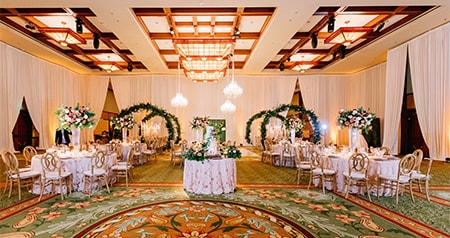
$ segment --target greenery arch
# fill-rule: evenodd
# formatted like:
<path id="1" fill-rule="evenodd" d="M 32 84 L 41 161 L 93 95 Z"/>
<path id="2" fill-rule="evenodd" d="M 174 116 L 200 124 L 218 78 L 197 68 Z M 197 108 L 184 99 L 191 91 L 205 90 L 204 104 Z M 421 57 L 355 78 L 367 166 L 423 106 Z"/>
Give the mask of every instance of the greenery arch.
<path id="1" fill-rule="evenodd" d="M 158 116 L 163 117 L 166 122 L 166 127 L 168 131 L 168 140 L 167 145 L 173 139 L 177 144 L 180 140 L 180 127 L 179 122 L 177 117 L 163 109 L 149 103 L 139 103 L 125 109 L 122 109 L 118 116 L 118 117 L 122 117 L 142 110 L 150 111 L 152 112 L 145 116 L 143 120 L 147 121 L 153 117 Z M 173 127 L 175 122 L 176 129 Z M 175 130 L 177 132 L 175 136 L 175 134 Z"/>
<path id="2" fill-rule="evenodd" d="M 293 110 L 301 114 L 306 114 L 308 117 L 313 128 L 313 134 L 312 132 L 313 142 L 315 143 L 319 142 L 321 138 L 320 129 L 320 124 L 316 115 L 312 110 L 308 110 L 303 107 L 297 105 L 289 104 L 282 104 L 271 110 L 264 110 L 254 115 L 247 121 L 246 126 L 246 134 L 245 138 L 247 143 L 251 144 L 250 134 L 251 128 L 253 121 L 259 118 L 264 116 L 263 122 L 261 124 L 261 143 L 264 144 L 265 137 L 267 132 L 266 127 L 271 117 L 275 117 L 282 120 L 286 118 L 278 114 L 284 111 Z"/>

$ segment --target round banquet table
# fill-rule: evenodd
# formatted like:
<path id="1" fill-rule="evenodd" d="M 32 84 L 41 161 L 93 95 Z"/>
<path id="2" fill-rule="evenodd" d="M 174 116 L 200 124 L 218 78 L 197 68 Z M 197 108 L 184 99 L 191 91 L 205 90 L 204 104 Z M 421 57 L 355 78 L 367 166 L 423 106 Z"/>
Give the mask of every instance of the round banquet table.
<path id="1" fill-rule="evenodd" d="M 198 194 L 216 194 L 229 193 L 234 191 L 236 187 L 236 163 L 234 158 L 224 158 L 222 159 L 210 159 L 202 162 L 190 160 L 185 160 L 184 169 L 183 182 L 184 188 L 186 191 Z"/>
<path id="2" fill-rule="evenodd" d="M 399 158 L 392 156 L 369 156 L 368 175 L 372 194 L 376 194 L 376 188 L 378 176 L 382 175 L 385 176 L 394 176 L 397 174 L 399 163 Z M 344 192 L 344 177 L 343 173 L 348 171 L 349 168 L 348 161 L 350 154 L 347 155 L 337 154 L 324 155 L 327 156 L 331 159 L 331 169 L 336 171 L 337 192 Z M 383 194 L 379 194 L 382 196 L 390 196 L 392 191 L 386 189 Z M 350 193 L 357 193 L 358 189 L 355 187 L 350 187 Z M 332 189 L 331 183 L 326 183 L 326 188 L 330 190 Z M 319 184 L 319 180 L 315 180 L 314 183 L 316 186 Z"/>

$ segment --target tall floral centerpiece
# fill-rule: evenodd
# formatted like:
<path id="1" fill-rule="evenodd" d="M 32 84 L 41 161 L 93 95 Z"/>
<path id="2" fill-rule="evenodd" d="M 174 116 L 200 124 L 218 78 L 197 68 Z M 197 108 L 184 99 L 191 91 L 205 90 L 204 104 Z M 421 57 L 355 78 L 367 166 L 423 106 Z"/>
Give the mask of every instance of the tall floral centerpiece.
<path id="1" fill-rule="evenodd" d="M 305 124 L 305 121 L 299 118 L 297 118 L 294 114 L 294 116 L 290 118 L 286 118 L 285 124 L 286 129 L 290 131 L 291 142 L 294 143 L 295 141 L 296 132 L 302 131 L 301 130 Z"/>
<path id="2" fill-rule="evenodd" d="M 62 105 L 55 113 L 58 117 L 59 125 L 59 129 L 71 130 L 72 134 L 72 143 L 75 147 L 80 145 L 80 130 L 84 128 L 91 128 L 95 123 L 94 117 L 95 113 L 91 111 L 90 107 L 84 106 L 80 106 L 78 102 L 75 107 L 71 107 Z"/>
<path id="3" fill-rule="evenodd" d="M 115 131 L 116 130 L 120 130 L 122 133 L 122 140 L 125 141 L 127 137 L 128 130 L 131 130 L 134 126 L 136 122 L 135 122 L 134 118 L 130 115 L 127 115 L 123 117 L 114 118 L 112 119 Z"/>
<path id="4" fill-rule="evenodd" d="M 368 110 L 363 109 L 362 107 L 358 107 L 358 108 L 350 110 L 346 110 L 342 109 L 339 112 L 337 119 L 337 123 L 340 128 L 347 127 L 349 128 L 350 148 L 355 149 L 357 145 L 358 135 L 358 130 L 363 130 L 366 132 L 372 129 L 372 122 L 376 117 L 376 115 Z"/>
<path id="5" fill-rule="evenodd" d="M 190 121 L 191 128 L 193 129 L 194 135 L 194 140 L 197 141 L 203 141 L 203 132 L 209 122 L 209 117 L 201 117 L 195 116 L 192 121 Z"/>

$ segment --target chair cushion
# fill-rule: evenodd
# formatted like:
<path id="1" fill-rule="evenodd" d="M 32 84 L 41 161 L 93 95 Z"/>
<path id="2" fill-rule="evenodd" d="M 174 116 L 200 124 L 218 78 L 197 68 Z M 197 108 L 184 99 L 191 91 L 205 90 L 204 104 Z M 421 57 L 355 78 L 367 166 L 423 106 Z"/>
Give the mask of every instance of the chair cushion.
<path id="1" fill-rule="evenodd" d="M 361 173 L 353 172 L 351 173 L 351 177 L 348 172 L 344 172 L 343 174 L 345 177 L 349 177 L 355 179 L 365 179 L 365 174 Z"/>
<path id="2" fill-rule="evenodd" d="M 131 168 L 131 166 L 129 166 L 126 164 L 118 164 L 111 167 L 112 170 L 127 170 Z"/>
<path id="3" fill-rule="evenodd" d="M 93 176 L 93 175 L 97 176 L 106 174 L 106 171 L 103 169 L 94 169 L 94 173 L 92 174 L 91 170 L 84 171 L 84 174 L 88 176 Z"/>
<path id="4" fill-rule="evenodd" d="M 34 171 L 25 171 L 27 172 L 20 173 L 20 178 L 25 179 L 37 176 L 40 176 L 41 175 L 40 172 Z M 17 179 L 18 177 L 18 175 L 17 174 L 13 174 L 11 177 L 14 179 Z"/>

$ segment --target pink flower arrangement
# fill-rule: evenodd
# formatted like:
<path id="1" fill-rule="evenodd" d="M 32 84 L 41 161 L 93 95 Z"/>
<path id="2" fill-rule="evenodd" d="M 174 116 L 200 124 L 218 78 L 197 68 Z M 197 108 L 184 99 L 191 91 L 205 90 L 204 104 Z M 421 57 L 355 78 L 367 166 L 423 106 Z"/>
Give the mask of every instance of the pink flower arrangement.
<path id="1" fill-rule="evenodd" d="M 72 127 L 81 128 L 85 128 L 92 127 L 95 123 L 94 117 L 96 113 L 93 113 L 89 107 L 85 106 L 80 106 L 78 102 L 74 108 L 62 105 L 55 113 L 58 116 L 59 126 L 60 129 L 69 129 Z"/>
<path id="2" fill-rule="evenodd" d="M 123 129 L 121 128 L 131 129 L 134 127 L 135 123 L 135 122 L 134 118 L 130 115 L 126 115 L 125 117 L 113 118 L 114 129 Z"/>
<path id="3" fill-rule="evenodd" d="M 337 123 L 339 127 L 348 127 L 362 129 L 366 131 L 372 129 L 372 121 L 376 118 L 375 114 L 365 110 L 361 107 L 358 107 L 360 108 L 345 111 L 344 109 L 341 109 L 337 118 Z"/>
<path id="4" fill-rule="evenodd" d="M 209 117 L 205 117 L 207 116 L 203 117 L 194 117 L 192 121 L 190 122 L 191 128 L 195 129 L 196 128 L 204 128 L 208 125 L 209 121 Z"/>

